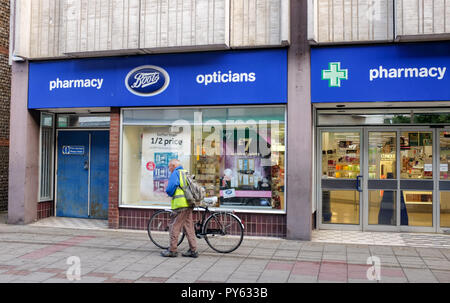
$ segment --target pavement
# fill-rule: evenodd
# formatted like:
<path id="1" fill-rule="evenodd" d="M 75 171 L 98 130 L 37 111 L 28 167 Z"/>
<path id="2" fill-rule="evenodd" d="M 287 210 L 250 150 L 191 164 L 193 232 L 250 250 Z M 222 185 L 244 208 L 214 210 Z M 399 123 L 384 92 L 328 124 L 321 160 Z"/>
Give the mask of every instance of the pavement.
<path id="1" fill-rule="evenodd" d="M 69 228 L 35 225 L 9 225 L 0 223 L 0 283 L 220 283 L 400 283 L 450 283 L 450 235 L 414 234 L 418 240 L 411 242 L 411 234 L 405 234 L 409 240 L 390 244 L 378 243 L 374 240 L 378 234 L 380 239 L 386 238 L 383 234 L 399 235 L 391 233 L 359 233 L 357 236 L 371 240 L 367 244 L 355 243 L 345 243 L 346 235 L 356 235 L 340 231 L 313 232 L 314 241 L 302 241 L 273 238 L 246 237 L 238 250 L 229 254 L 219 254 L 210 249 L 202 238 L 198 240 L 200 256 L 195 259 L 180 256 L 176 258 L 164 258 L 160 256 L 160 250 L 149 241 L 146 231 Z M 187 243 L 181 243 L 180 252 L 187 250 Z M 423 239 L 439 239 L 425 243 Z"/>

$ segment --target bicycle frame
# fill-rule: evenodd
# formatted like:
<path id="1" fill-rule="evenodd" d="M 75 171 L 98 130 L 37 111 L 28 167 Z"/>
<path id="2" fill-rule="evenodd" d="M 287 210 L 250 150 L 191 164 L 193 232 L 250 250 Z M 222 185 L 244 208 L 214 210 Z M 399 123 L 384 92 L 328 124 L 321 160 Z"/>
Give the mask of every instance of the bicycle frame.
<path id="1" fill-rule="evenodd" d="M 226 210 L 222 211 L 213 211 L 209 210 L 208 206 L 204 207 L 205 206 L 198 206 L 195 208 L 200 208 L 205 210 L 202 214 L 201 220 L 194 223 L 195 235 L 196 233 L 197 238 L 200 238 L 208 234 L 224 234 L 223 229 L 224 229 L 221 225 L 219 229 L 217 229 L 206 231 L 205 228 L 206 228 L 205 223 L 208 218 L 213 215 L 218 213 L 233 214 L 235 212 Z M 236 217 L 244 230 L 244 226 L 240 218 L 236 216 Z M 216 223 L 220 224 L 222 223 L 218 222 Z M 198 224 L 200 228 L 197 228 Z"/>

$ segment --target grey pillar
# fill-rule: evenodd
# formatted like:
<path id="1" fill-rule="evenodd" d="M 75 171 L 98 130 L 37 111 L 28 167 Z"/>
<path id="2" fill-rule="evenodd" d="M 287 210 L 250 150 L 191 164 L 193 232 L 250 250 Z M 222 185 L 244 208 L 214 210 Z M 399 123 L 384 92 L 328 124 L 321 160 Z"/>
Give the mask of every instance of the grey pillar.
<path id="1" fill-rule="evenodd" d="M 312 198 L 312 163 L 313 159 L 312 152 L 312 133 L 313 133 L 311 100 L 310 93 L 310 48 L 307 39 L 307 1 L 291 1 L 291 16 L 290 21 L 291 25 L 291 43 L 288 53 L 288 91 L 287 128 L 288 136 L 287 187 L 287 239 L 311 240 Z"/>
<path id="2" fill-rule="evenodd" d="M 18 63 L 14 62 L 12 66 L 11 98 L 10 123 L 9 193 L 8 202 L 8 224 L 27 224 L 34 221 L 37 216 L 38 184 L 39 138 L 39 113 L 28 111 L 27 107 L 28 95 L 28 63 Z"/>

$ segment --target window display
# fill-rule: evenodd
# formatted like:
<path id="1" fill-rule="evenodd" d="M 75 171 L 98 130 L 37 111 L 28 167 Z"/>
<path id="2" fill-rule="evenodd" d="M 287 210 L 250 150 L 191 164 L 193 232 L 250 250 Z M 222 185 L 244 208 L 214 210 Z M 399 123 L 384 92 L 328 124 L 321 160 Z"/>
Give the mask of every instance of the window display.
<path id="1" fill-rule="evenodd" d="M 170 207 L 170 199 L 165 192 L 170 174 L 168 164 L 171 159 L 179 159 L 183 165 L 205 189 L 207 197 L 218 197 L 217 207 L 259 209 L 265 210 L 284 209 L 285 129 L 285 107 L 266 107 L 257 107 L 207 108 L 197 109 L 152 109 L 123 110 L 122 152 L 121 163 L 121 205 Z"/>
<path id="2" fill-rule="evenodd" d="M 329 179 L 333 178 L 340 179 L 354 179 L 359 175 L 360 169 L 360 140 L 359 133 L 333 132 L 324 132 L 322 135 L 322 179 Z"/>
<path id="3" fill-rule="evenodd" d="M 432 157 L 433 153 L 432 148 L 432 132 L 402 132 L 400 137 L 401 159 L 401 179 L 432 179 L 433 165 Z"/>
<path id="4" fill-rule="evenodd" d="M 397 152 L 396 143 L 396 132 L 369 132 L 369 179 L 392 179 L 396 178 L 396 150 Z"/>

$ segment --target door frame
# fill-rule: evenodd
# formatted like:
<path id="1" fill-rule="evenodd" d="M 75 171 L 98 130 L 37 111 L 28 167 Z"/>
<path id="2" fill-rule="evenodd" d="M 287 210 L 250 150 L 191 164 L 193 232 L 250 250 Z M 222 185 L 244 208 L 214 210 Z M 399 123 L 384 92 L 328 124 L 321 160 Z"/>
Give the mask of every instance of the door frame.
<path id="1" fill-rule="evenodd" d="M 57 197 L 58 189 L 58 161 L 59 157 L 58 146 L 59 132 L 63 132 L 90 131 L 110 131 L 110 128 L 85 128 L 87 129 L 79 128 L 75 128 L 77 129 L 72 128 L 64 129 L 66 128 L 56 129 L 56 136 L 55 149 L 54 153 L 56 154 L 55 161 L 55 166 L 54 175 L 55 173 L 54 182 L 54 216 L 57 217 L 57 213 L 58 195 Z M 90 206 L 90 175 L 91 143 L 91 136 L 89 136 L 89 160 L 88 183 L 88 218 L 89 220 Z"/>
<path id="2" fill-rule="evenodd" d="M 440 176 L 439 172 L 440 156 L 440 130 L 446 129 L 450 131 L 450 127 L 445 127 L 441 128 L 426 126 L 388 126 L 366 126 L 326 127 L 316 127 L 317 131 L 316 136 L 316 162 L 315 160 L 316 184 L 315 189 L 317 210 L 316 215 L 317 229 L 328 230 L 376 231 L 383 232 L 437 232 L 441 233 L 450 231 L 450 228 L 440 228 L 440 205 L 439 182 Z M 322 132 L 360 132 L 360 174 L 362 176 L 362 192 L 360 195 L 360 225 L 322 223 L 322 187 L 321 183 L 322 169 Z M 404 226 L 400 225 L 400 203 L 401 199 L 400 194 L 400 182 L 401 178 L 400 171 L 400 137 L 402 131 L 417 131 L 432 132 L 433 144 L 433 178 L 429 180 L 433 181 L 433 198 L 432 227 L 414 226 Z M 396 132 L 396 146 L 397 150 L 396 159 L 397 183 L 396 208 L 397 206 L 396 219 L 397 225 L 393 226 L 385 225 L 369 225 L 368 177 L 368 134 L 373 131 L 380 132 Z"/>
<path id="3" fill-rule="evenodd" d="M 445 127 L 436 128 L 435 134 L 436 142 L 438 142 L 437 151 L 436 164 L 436 168 L 439 172 L 436 177 L 437 181 L 435 184 L 436 199 L 437 203 L 436 208 L 436 228 L 438 233 L 450 233 L 450 227 L 441 227 L 440 220 L 440 191 L 439 187 L 440 177 L 440 132 L 443 131 L 449 131 L 450 133 L 450 126 L 443 126 Z M 450 190 L 442 190 L 445 192 L 450 192 Z M 450 183 L 450 180 L 446 181 Z"/>
<path id="4" fill-rule="evenodd" d="M 405 232 L 437 232 L 437 219 L 436 210 L 439 214 L 439 210 L 437 206 L 437 198 L 438 192 L 436 186 L 439 183 L 435 181 L 439 178 L 439 174 L 433 173 L 433 178 L 429 180 L 433 182 L 433 191 L 432 227 L 420 226 L 406 226 L 400 225 L 401 215 L 401 194 L 400 183 L 401 179 L 400 142 L 401 132 L 406 131 L 415 131 L 432 132 L 433 144 L 433 172 L 435 172 L 437 167 L 436 164 L 439 157 L 437 145 L 436 134 L 435 128 L 424 126 L 399 126 L 395 127 L 391 126 L 368 126 L 364 128 L 364 149 L 363 147 L 365 157 L 364 162 L 364 169 L 368 170 L 368 156 L 369 132 L 396 132 L 396 179 L 397 183 L 396 196 L 396 221 L 397 225 L 369 225 L 369 202 L 368 175 L 364 175 L 363 180 L 363 201 L 365 212 L 364 211 L 363 231 L 374 231 Z"/>
<path id="5" fill-rule="evenodd" d="M 321 127 L 317 127 L 317 140 L 316 138 L 317 153 L 318 157 L 316 157 L 316 181 L 317 187 L 315 185 L 317 206 L 316 219 L 318 229 L 327 230 L 339 230 L 358 231 L 362 231 L 362 221 L 363 205 L 362 201 L 363 197 L 363 192 L 360 192 L 359 207 L 359 224 L 342 224 L 322 223 L 322 153 L 322 134 L 325 132 L 354 132 L 352 133 L 358 132 L 360 135 L 360 170 L 359 175 L 364 175 L 364 168 L 362 164 L 364 156 L 362 152 L 363 127 L 347 127 L 339 128 Z M 350 180 L 348 179 L 342 179 L 345 180 Z"/>

